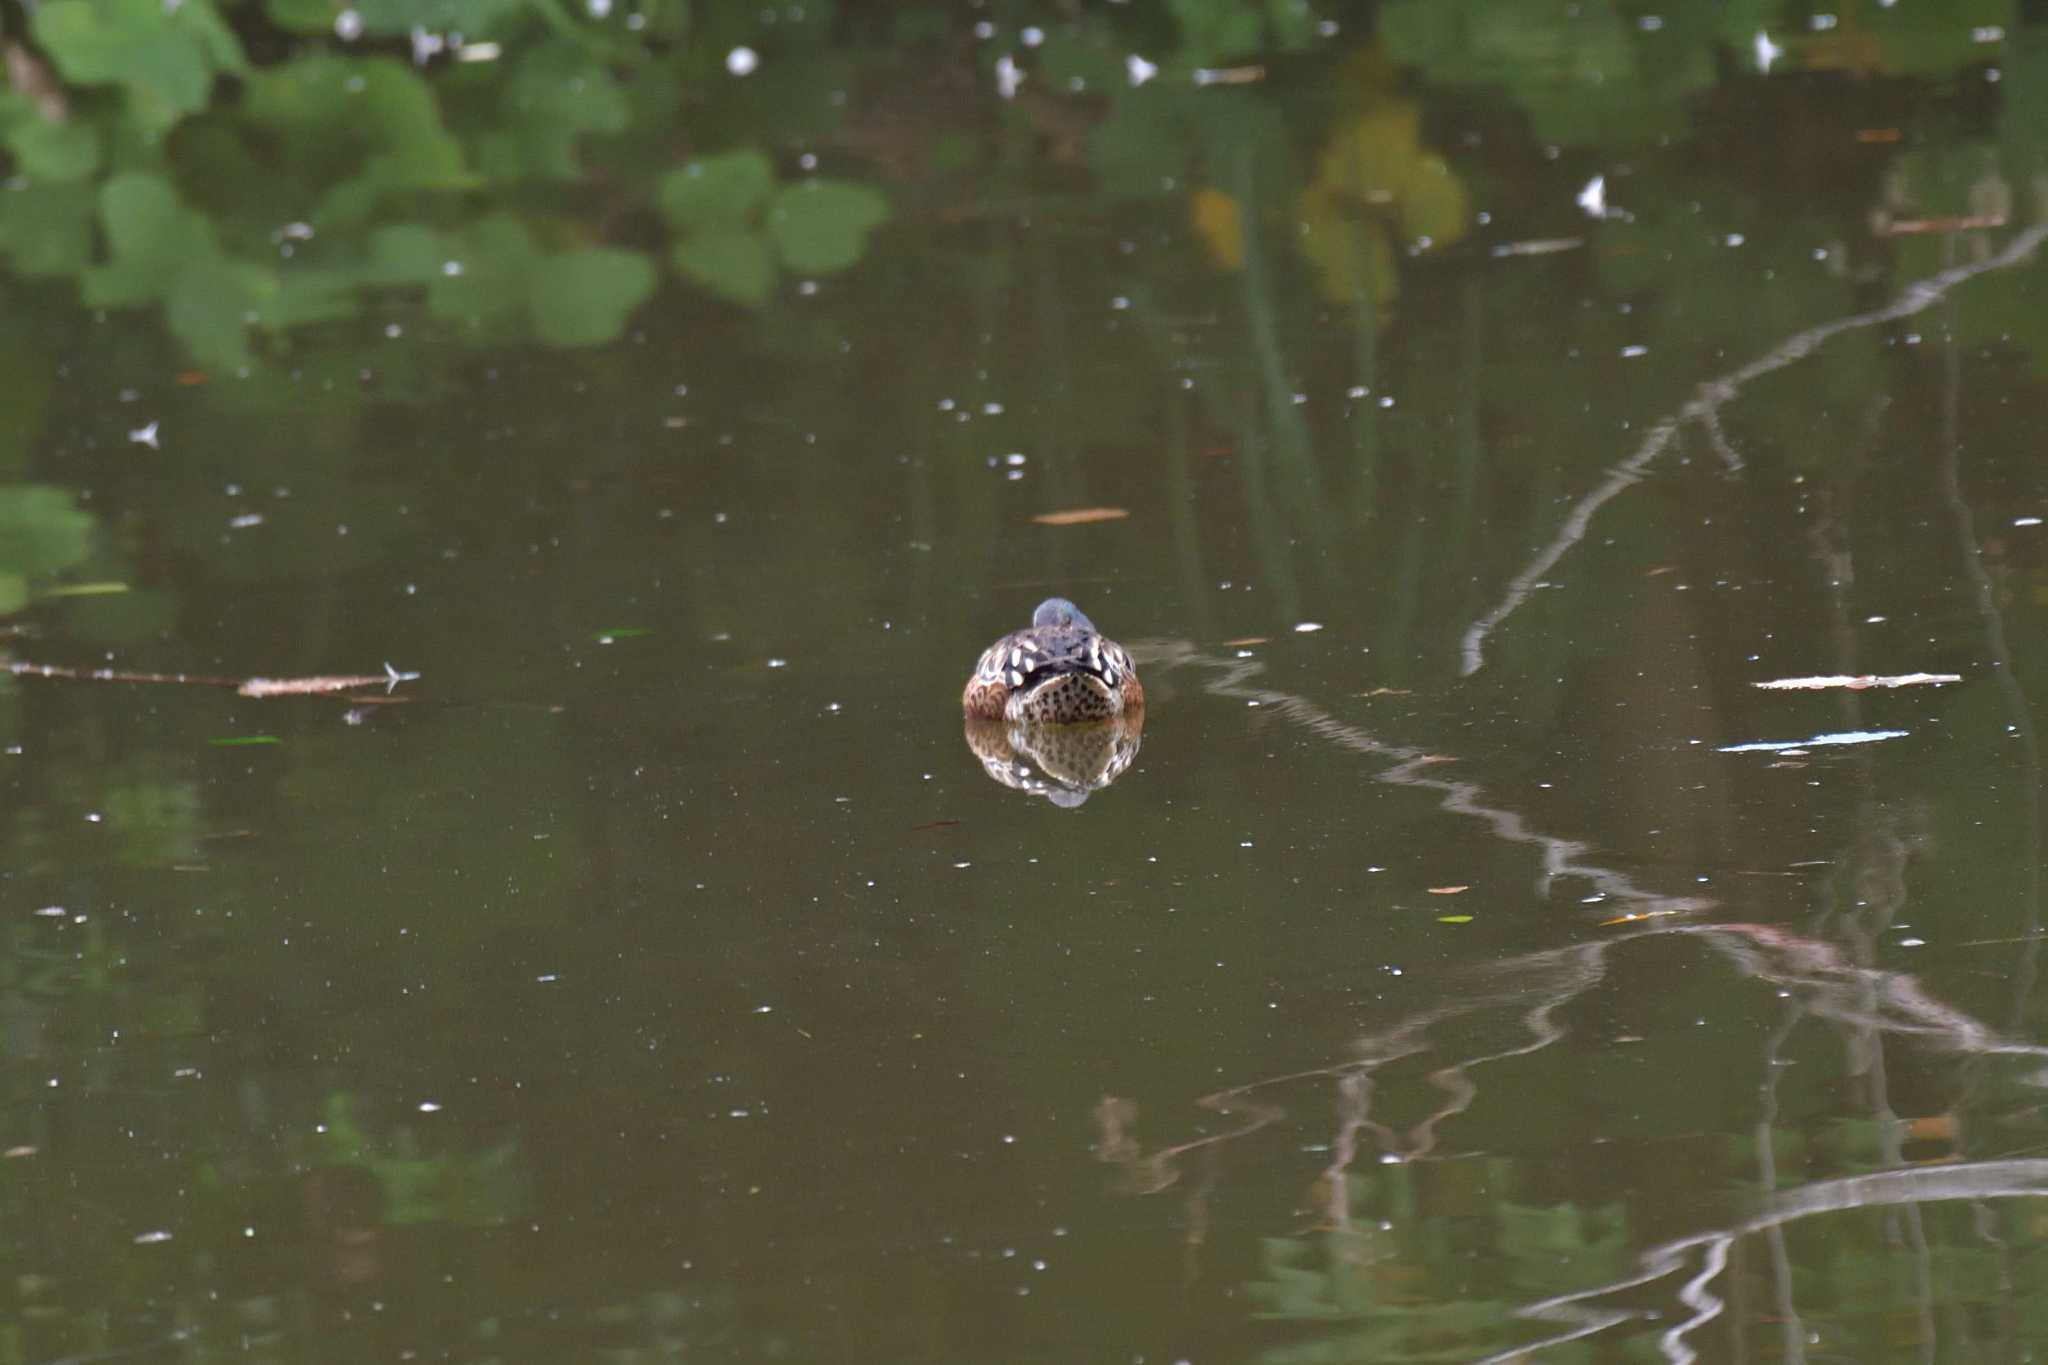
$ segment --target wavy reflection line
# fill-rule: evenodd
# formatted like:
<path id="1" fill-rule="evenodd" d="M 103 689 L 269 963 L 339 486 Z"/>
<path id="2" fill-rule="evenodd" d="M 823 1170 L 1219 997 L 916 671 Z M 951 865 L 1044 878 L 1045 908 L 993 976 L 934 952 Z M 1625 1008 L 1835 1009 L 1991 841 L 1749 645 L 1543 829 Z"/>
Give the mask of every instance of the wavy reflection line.
<path id="1" fill-rule="evenodd" d="M 1547 895 L 1550 882 L 1563 875 L 1584 878 L 1609 896 L 1666 913 L 1707 909 L 1719 903 L 1709 898 L 1669 896 L 1642 888 L 1623 872 L 1580 861 L 1591 848 L 1588 843 L 1537 832 L 1520 812 L 1487 802 L 1480 783 L 1430 775 L 1442 762 L 1441 756 L 1417 747 L 1387 743 L 1292 693 L 1245 685 L 1266 667 L 1257 659 L 1222 659 L 1180 639 L 1152 639 L 1126 646 L 1143 663 L 1168 669 L 1192 666 L 1218 674 L 1201 683 L 1205 693 L 1255 702 L 1314 735 L 1350 751 L 1390 761 L 1391 766 L 1372 775 L 1374 781 L 1441 792 L 1440 808 L 1482 821 L 1500 838 L 1539 849 L 1543 869 L 1537 884 L 1538 895 Z"/>
<path id="2" fill-rule="evenodd" d="M 1461 641 L 1460 675 L 1471 676 L 1483 666 L 1485 639 L 1524 602 L 1542 579 L 1586 534 L 1597 510 L 1639 479 L 1687 423 L 1698 422 L 1711 433 L 1718 431 L 1718 410 L 1751 381 L 1805 358 L 1834 336 L 1913 315 L 1933 305 L 1957 286 L 1981 274 L 2010 267 L 2023 261 L 2048 235 L 2048 221 L 2019 232 L 2001 251 L 1978 262 L 1954 267 L 1906 286 L 1892 302 L 1875 310 L 1835 319 L 1790 336 L 1766 353 L 1728 374 L 1702 382 L 1678 411 L 1653 425 L 1632 453 L 1610 468 L 1604 479 L 1576 503 L 1551 541 L 1511 580 L 1499 604 L 1470 624 Z"/>
<path id="3" fill-rule="evenodd" d="M 1725 1267 L 1727 1250 L 1738 1238 L 1775 1229 L 1811 1216 L 1872 1207 L 1906 1207 L 1928 1202 L 2048 1196 L 2048 1159 L 2031 1158 L 1967 1163 L 1866 1174 L 1817 1182 L 1772 1194 L 1758 1213 L 1740 1222 L 1665 1242 L 1640 1254 L 1636 1273 L 1584 1290 L 1535 1301 L 1516 1310 L 1517 1317 L 1566 1325 L 1570 1330 L 1484 1357 L 1477 1365 L 1505 1365 L 1641 1316 L 1638 1310 L 1594 1306 L 1591 1300 L 1632 1290 L 1681 1272 L 1699 1251 L 1702 1268 L 1687 1281 L 1678 1296 L 1695 1313 L 1659 1335 L 1660 1353 L 1674 1365 L 1688 1365 L 1700 1358 L 1686 1338 L 1719 1315 L 1726 1304 L 1708 1288 Z"/>

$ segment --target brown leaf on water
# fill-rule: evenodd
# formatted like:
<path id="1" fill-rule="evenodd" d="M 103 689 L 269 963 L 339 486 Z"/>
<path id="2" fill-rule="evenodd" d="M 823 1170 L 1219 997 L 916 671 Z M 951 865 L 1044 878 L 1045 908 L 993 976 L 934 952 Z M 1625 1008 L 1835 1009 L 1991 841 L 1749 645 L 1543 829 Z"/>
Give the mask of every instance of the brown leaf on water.
<path id="1" fill-rule="evenodd" d="M 1107 507 L 1091 507 L 1068 509 L 1038 514 L 1031 517 L 1033 523 L 1049 526 L 1067 526 L 1127 519 L 1130 514 L 1128 509 Z"/>
<path id="2" fill-rule="evenodd" d="M 1464 884 L 1426 888 L 1429 895 L 1454 895 L 1462 893 L 1470 889 L 1469 885 Z"/>
<path id="3" fill-rule="evenodd" d="M 1241 647 L 1265 644 L 1269 642 L 1269 637 L 1253 636 L 1228 640 L 1221 642 L 1223 647 Z"/>
<path id="4" fill-rule="evenodd" d="M 1953 1114 L 1937 1114 L 1922 1117 L 1907 1119 L 1905 1123 L 1905 1135 L 1909 1140 L 1932 1141 L 1953 1140 L 1957 1134 L 1957 1124 Z"/>
<path id="5" fill-rule="evenodd" d="M 935 819 L 911 827 L 912 832 L 918 832 L 955 827 L 961 824 L 961 819 Z"/>
<path id="6" fill-rule="evenodd" d="M 1665 565 L 1647 571 L 1644 576 L 1648 578 L 1656 577 L 1671 573 L 1676 571 L 1676 566 L 1670 565 Z"/>

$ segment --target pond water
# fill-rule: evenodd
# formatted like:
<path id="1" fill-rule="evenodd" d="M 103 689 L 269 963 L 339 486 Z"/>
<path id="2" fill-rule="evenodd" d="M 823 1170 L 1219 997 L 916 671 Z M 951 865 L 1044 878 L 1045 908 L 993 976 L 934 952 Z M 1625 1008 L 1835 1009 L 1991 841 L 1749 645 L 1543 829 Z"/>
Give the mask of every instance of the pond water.
<path id="1" fill-rule="evenodd" d="M 2041 267 L 2048 34 L 2003 4 L 1836 16 L 1730 4 L 1709 23 L 1602 5 L 1177 6 L 1139 14 L 850 5 L 838 14 L 477 10 L 466 40 L 358 10 L 49 1 L 10 51 L 0 223 L 0 598 L 19 675 L 0 688 L 0 1252 L 10 1276 L 0 1360 L 846 1361 L 2029 1360 L 2048 1348 L 2048 1033 L 2040 988 L 2042 779 L 2035 710 L 2048 684 L 2048 278 Z M 1138 661 L 1142 735 L 963 734 L 958 693 L 981 651 L 1053 594 L 1072 598 Z M 70 23 L 95 14 L 189 53 L 206 81 L 91 62 Z"/>

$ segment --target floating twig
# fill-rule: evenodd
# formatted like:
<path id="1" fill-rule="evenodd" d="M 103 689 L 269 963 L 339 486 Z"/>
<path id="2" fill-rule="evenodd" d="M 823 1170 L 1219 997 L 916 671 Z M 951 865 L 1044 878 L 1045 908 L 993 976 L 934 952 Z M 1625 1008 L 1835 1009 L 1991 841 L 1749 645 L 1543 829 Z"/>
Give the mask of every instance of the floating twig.
<path id="1" fill-rule="evenodd" d="M 323 676 L 288 678 L 237 678 L 214 675 L 154 672 L 105 668 L 84 668 L 6 660 L 0 662 L 0 671 L 14 676 L 81 681 L 198 686 L 234 689 L 238 695 L 255 698 L 321 695 L 380 685 L 389 693 L 400 683 L 418 680 L 421 673 L 399 670 L 386 662 L 383 674 Z"/>

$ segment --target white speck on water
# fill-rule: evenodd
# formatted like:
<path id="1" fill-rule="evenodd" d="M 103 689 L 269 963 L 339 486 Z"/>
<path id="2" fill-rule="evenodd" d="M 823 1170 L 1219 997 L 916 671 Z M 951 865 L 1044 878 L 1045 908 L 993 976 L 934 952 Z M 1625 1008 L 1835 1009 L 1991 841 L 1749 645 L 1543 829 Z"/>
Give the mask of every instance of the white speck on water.
<path id="1" fill-rule="evenodd" d="M 1622 347 L 1619 353 L 1621 358 L 1637 358 L 1648 354 L 1648 347 L 1641 345 L 1630 345 Z"/>
<path id="2" fill-rule="evenodd" d="M 1028 26 L 1020 31 L 1020 38 L 1024 46 L 1031 48 L 1036 48 L 1044 42 L 1045 36 L 1044 30 L 1036 26 Z"/>
<path id="3" fill-rule="evenodd" d="M 2039 517 L 2023 516 L 2014 519 L 2011 524 L 2015 527 L 2035 527 L 2043 524 L 2043 519 Z"/>
<path id="4" fill-rule="evenodd" d="M 774 1006 L 765 1004 L 754 1007 L 752 1012 L 758 1015 L 765 1015 L 773 1012 Z"/>
<path id="5" fill-rule="evenodd" d="M 420 1113 L 437 1113 L 444 1107 L 438 1101 L 421 1101 L 417 1107 Z"/>
<path id="6" fill-rule="evenodd" d="M 1596 175 L 1582 188 L 1575 201 L 1579 208 L 1589 216 L 1597 219 L 1607 217 L 1606 191 L 1604 175 Z"/>
<path id="7" fill-rule="evenodd" d="M 232 529 L 246 529 L 262 525 L 266 519 L 262 513 L 251 513 L 238 515 L 230 519 L 227 524 Z"/>
<path id="8" fill-rule="evenodd" d="M 1159 66 L 1134 53 L 1127 56 L 1125 65 L 1130 84 L 1134 87 L 1142 86 L 1158 74 Z"/>
<path id="9" fill-rule="evenodd" d="M 1321 631 L 1324 627 L 1322 623 L 1311 621 L 1302 621 L 1293 627 L 1295 633 L 1307 634 Z"/>
<path id="10" fill-rule="evenodd" d="M 995 72 L 997 91 L 1000 97 L 1005 100 L 1013 99 L 1024 80 L 1024 73 L 1011 55 L 1006 53 L 999 58 L 995 65 Z"/>
<path id="11" fill-rule="evenodd" d="M 1899 946 L 1909 948 L 1923 946 L 1928 942 L 1921 938 L 1916 937 L 1899 939 Z"/>
<path id="12" fill-rule="evenodd" d="M 1865 624 L 1879 624 L 1884 623 L 1889 619 L 1885 616 L 1880 614 L 1878 615 L 1872 615 L 1865 618 Z"/>
<path id="13" fill-rule="evenodd" d="M 1025 465 L 1028 461 L 1028 457 L 1019 452 L 1011 452 L 1003 457 L 1005 464 L 1013 468 Z"/>
<path id="14" fill-rule="evenodd" d="M 339 39 L 345 42 L 352 42 L 362 34 L 364 22 L 360 13 L 353 9 L 345 9 L 337 14 L 334 23 L 334 32 Z"/>
<path id="15" fill-rule="evenodd" d="M 737 77 L 745 77 L 757 69 L 759 64 L 758 54 L 751 48 L 744 46 L 739 46 L 732 49 L 726 56 L 725 65 L 730 74 Z"/>
<path id="16" fill-rule="evenodd" d="M 966 869 L 972 866 L 971 861 L 960 861 L 951 865 L 956 869 Z"/>
<path id="17" fill-rule="evenodd" d="M 139 1234 L 132 1239 L 134 1245 L 148 1245 L 165 1243 L 173 1240 L 173 1235 L 169 1230 L 157 1229 Z"/>
<path id="18" fill-rule="evenodd" d="M 1784 49 L 1772 41 L 1768 33 L 1760 30 L 1755 36 L 1753 42 L 1753 49 L 1758 69 L 1767 75 L 1777 58 L 1783 55 Z"/>
<path id="19" fill-rule="evenodd" d="M 140 428 L 127 432 L 127 438 L 131 443 L 142 444 L 153 450 L 160 450 L 159 431 L 160 422 L 154 420 Z"/>
<path id="20" fill-rule="evenodd" d="M 779 657 L 773 657 L 767 660 L 766 666 L 771 669 L 779 669 L 787 666 L 787 660 Z"/>
<path id="21" fill-rule="evenodd" d="M 1729 247 L 1740 247 L 1745 243 L 1746 237 L 1741 233 L 1727 233 L 1723 239 L 1723 244 Z"/>

